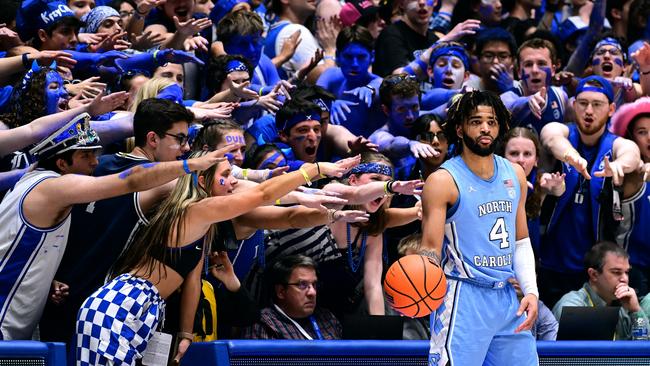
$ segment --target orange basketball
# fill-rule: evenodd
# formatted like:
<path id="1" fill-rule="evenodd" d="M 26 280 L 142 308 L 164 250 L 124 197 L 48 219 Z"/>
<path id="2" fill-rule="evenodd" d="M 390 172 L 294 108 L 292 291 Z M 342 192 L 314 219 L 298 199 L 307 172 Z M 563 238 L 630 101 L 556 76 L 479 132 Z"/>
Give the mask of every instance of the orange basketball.
<path id="1" fill-rule="evenodd" d="M 384 290 L 388 301 L 392 308 L 403 315 L 414 318 L 421 317 L 428 315 L 439 307 L 444 299 L 447 288 L 446 279 L 440 267 L 429 257 L 418 255 L 409 255 L 399 259 L 389 268 L 384 281 Z"/>

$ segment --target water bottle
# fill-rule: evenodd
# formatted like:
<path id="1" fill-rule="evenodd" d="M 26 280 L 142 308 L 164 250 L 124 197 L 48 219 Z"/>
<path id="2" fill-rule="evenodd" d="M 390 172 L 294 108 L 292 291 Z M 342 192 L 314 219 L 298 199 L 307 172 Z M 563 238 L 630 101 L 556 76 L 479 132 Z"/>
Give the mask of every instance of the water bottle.
<path id="1" fill-rule="evenodd" d="M 638 317 L 635 319 L 633 319 L 632 328 L 632 340 L 648 340 L 648 335 L 647 322 L 645 317 Z"/>

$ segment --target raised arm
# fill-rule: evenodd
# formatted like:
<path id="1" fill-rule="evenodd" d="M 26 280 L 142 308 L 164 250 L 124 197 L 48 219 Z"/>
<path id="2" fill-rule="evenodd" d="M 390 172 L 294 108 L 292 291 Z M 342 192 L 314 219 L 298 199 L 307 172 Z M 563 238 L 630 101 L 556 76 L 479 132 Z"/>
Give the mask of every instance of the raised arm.
<path id="1" fill-rule="evenodd" d="M 324 187 L 324 191 L 334 192 L 339 194 L 339 197 L 347 200 L 349 205 L 354 205 L 363 204 L 383 196 L 388 193 L 387 188 L 388 182 L 376 181 L 357 186 L 350 186 L 339 183 L 331 183 Z M 415 190 L 421 187 L 422 185 L 421 181 L 417 180 L 411 181 L 394 181 L 392 188 L 396 193 L 405 194 L 414 194 Z"/>
<path id="2" fill-rule="evenodd" d="M 223 150 L 217 150 L 199 158 L 181 161 L 158 163 L 149 163 L 137 166 L 117 174 L 99 177 L 92 177 L 83 175 L 69 174 L 53 179 L 47 179 L 35 187 L 26 197 L 23 204 L 23 208 L 28 221 L 35 225 L 42 227 L 49 227 L 57 222 L 64 210 L 74 204 L 92 202 L 133 192 L 151 189 L 193 171 L 205 170 L 217 162 L 222 160 Z"/>
<path id="3" fill-rule="evenodd" d="M 199 225 L 207 225 L 239 216 L 259 206 L 270 204 L 305 183 L 320 179 L 320 174 L 329 176 L 340 177 L 350 168 L 358 163 L 359 157 L 342 160 L 338 163 L 331 163 L 305 164 L 297 171 L 285 174 L 265 181 L 251 189 L 236 193 L 229 196 L 211 197 L 203 200 L 190 207 L 187 215 L 190 222 Z"/>

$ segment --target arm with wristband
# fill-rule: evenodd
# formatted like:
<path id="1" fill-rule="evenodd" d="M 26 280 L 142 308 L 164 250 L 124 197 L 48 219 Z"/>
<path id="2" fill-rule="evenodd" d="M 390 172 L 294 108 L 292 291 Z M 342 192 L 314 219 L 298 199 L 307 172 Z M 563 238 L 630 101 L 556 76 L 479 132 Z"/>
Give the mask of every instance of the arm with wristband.
<path id="1" fill-rule="evenodd" d="M 517 316 L 521 316 L 525 312 L 527 316 L 525 320 L 515 329 L 515 333 L 526 330 L 530 330 L 534 325 L 537 318 L 538 310 L 538 302 L 539 294 L 536 282 L 535 261 L 531 243 L 528 232 L 527 221 L 525 207 L 527 190 L 528 190 L 525 174 L 522 167 L 517 164 L 511 164 L 517 176 L 521 193 L 516 212 L 516 238 L 513 262 L 514 272 L 524 294 L 517 312 Z"/>

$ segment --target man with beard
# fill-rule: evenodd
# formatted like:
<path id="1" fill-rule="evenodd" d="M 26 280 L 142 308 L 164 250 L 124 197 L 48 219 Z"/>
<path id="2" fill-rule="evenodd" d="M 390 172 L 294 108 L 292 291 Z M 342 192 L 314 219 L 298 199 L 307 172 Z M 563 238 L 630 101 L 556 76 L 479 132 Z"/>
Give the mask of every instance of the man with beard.
<path id="1" fill-rule="evenodd" d="M 498 97 L 491 92 L 468 92 L 451 105 L 445 129 L 450 144 L 454 143 L 458 154 L 446 162 L 427 179 L 423 192 L 422 253 L 439 262 L 447 278 L 448 291 L 445 301 L 432 316 L 431 348 L 429 354 L 429 365 L 538 365 L 535 342 L 530 330 L 537 317 L 538 301 L 534 257 L 526 225 L 525 202 L 527 186 L 523 168 L 493 154 L 497 143 L 508 130 L 510 115 Z M 515 290 L 507 281 L 516 276 L 524 295 L 519 303 Z"/>
<path id="2" fill-rule="evenodd" d="M 586 280 L 582 262 L 585 254 L 593 244 L 602 239 L 601 204 L 599 197 L 605 188 L 605 176 L 612 176 L 614 185 L 621 185 L 625 175 L 636 170 L 640 163 L 640 151 L 634 142 L 610 133 L 606 128 L 607 122 L 615 110 L 613 91 L 608 81 L 599 76 L 591 76 L 584 79 L 578 84 L 574 106 L 576 114 L 576 124 L 550 123 L 542 129 L 541 140 L 544 147 L 553 158 L 562 163 L 562 170 L 566 175 L 565 181 L 566 187 L 565 193 L 557 199 L 545 233 L 541 238 L 540 259 L 540 288 L 543 299 L 550 307 L 563 295 L 569 291 L 579 289 Z M 611 211 L 602 214 L 612 215 Z"/>
<path id="3" fill-rule="evenodd" d="M 431 146 L 416 140 L 412 128 L 415 121 L 419 116 L 420 108 L 420 91 L 419 86 L 414 77 L 404 74 L 392 75 L 384 79 L 379 89 L 379 94 L 383 111 L 388 117 L 388 122 L 369 137 L 370 142 L 378 145 L 380 152 L 390 158 L 395 167 L 395 179 L 406 180 L 418 158 L 428 158 L 440 155 Z"/>

